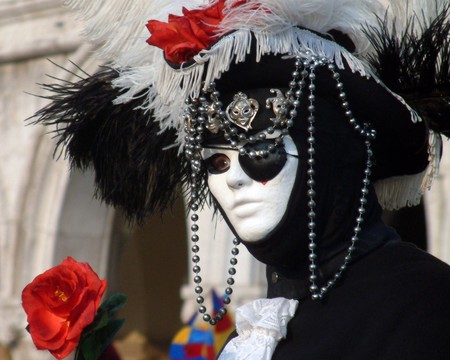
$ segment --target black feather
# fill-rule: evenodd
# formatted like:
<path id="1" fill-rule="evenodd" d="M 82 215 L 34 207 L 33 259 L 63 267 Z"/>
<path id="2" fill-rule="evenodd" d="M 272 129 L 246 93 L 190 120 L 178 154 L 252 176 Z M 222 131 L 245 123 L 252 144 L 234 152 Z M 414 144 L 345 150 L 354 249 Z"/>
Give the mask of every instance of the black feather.
<path id="1" fill-rule="evenodd" d="M 58 139 L 55 155 L 59 156 L 63 151 L 70 160 L 71 166 L 84 170 L 92 166 L 95 171 L 96 195 L 108 204 L 121 208 L 131 221 L 141 222 L 150 214 L 156 211 L 162 212 L 171 206 L 180 192 L 180 184 L 185 180 L 186 164 L 183 157 L 177 157 L 178 147 L 165 148 L 174 144 L 176 137 L 175 129 L 159 134 L 160 129 L 157 122 L 153 121 L 152 114 L 140 109 L 144 97 L 139 97 L 125 104 L 113 105 L 113 101 L 121 93 L 110 84 L 119 75 L 113 68 L 104 68 L 93 76 L 87 76 L 75 82 L 61 80 L 57 83 L 40 85 L 51 95 L 44 96 L 52 102 L 33 116 L 34 122 L 46 125 L 56 125 L 55 135 Z"/>
<path id="2" fill-rule="evenodd" d="M 403 97 L 411 107 L 415 109 L 432 129 L 450 137 L 450 3 L 445 5 L 435 19 L 426 19 L 424 15 L 416 14 L 407 21 L 405 29 L 399 33 L 395 20 L 391 25 L 388 19 L 387 12 L 384 18 L 378 18 L 378 27 L 369 27 L 365 29 L 365 33 L 376 51 L 367 58 L 370 64 L 377 75 L 389 88 Z"/>

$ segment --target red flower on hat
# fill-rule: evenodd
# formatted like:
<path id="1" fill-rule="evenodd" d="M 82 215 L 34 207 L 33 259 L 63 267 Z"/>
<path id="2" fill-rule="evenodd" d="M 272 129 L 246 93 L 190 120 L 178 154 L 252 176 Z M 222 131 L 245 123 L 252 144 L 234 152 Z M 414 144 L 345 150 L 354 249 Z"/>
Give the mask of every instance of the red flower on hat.
<path id="1" fill-rule="evenodd" d="M 207 7 L 195 10 L 182 9 L 183 16 L 179 16 L 170 14 L 167 23 L 155 20 L 151 20 L 147 23 L 147 27 L 152 36 L 147 40 L 148 44 L 159 47 L 164 50 L 165 57 L 168 61 L 179 64 L 190 60 L 197 54 L 212 44 L 217 39 L 216 28 L 224 18 L 223 12 L 225 0 L 220 0 Z M 235 2 L 234 7 L 238 6 L 246 2 L 246 0 Z"/>
<path id="2" fill-rule="evenodd" d="M 69 257 L 59 265 L 38 276 L 23 290 L 22 297 L 23 306 L 27 316 L 29 326 L 28 328 L 34 343 L 38 349 L 49 350 L 56 359 L 62 359 L 69 355 L 77 346 L 84 328 L 94 321 L 94 317 L 106 288 L 107 281 L 101 280 L 87 263 L 80 263 Z"/>

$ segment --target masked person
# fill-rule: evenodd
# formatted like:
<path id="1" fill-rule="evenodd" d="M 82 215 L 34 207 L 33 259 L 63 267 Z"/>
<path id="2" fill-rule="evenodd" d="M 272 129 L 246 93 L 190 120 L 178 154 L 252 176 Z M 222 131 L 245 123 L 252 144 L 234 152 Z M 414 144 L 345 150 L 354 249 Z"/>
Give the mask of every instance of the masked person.
<path id="1" fill-rule="evenodd" d="M 235 244 L 242 242 L 254 257 L 267 265 L 268 296 L 237 309 L 236 330 L 218 358 L 227 359 L 446 359 L 450 354 L 450 269 L 447 265 L 407 243 L 381 221 L 381 208 L 393 209 L 416 204 L 439 166 L 440 136 L 428 126 L 445 133 L 450 107 L 444 90 L 449 84 L 448 45 L 450 2 L 436 2 L 435 19 L 423 17 L 422 36 L 410 21 L 401 44 L 390 19 L 375 18 L 381 7 L 376 1 L 218 1 L 181 9 L 180 3 L 159 7 L 147 27 L 151 34 L 146 48 L 137 39 L 122 48 L 112 39 L 105 48 L 117 55 L 110 68 L 69 87 L 65 95 L 38 114 L 41 122 L 65 124 L 60 134 L 75 165 L 85 167 L 93 163 L 100 192 L 106 201 L 123 208 L 130 217 L 142 219 L 149 213 L 170 203 L 175 185 L 182 182 L 189 190 L 193 252 L 199 252 L 198 209 L 209 197 L 236 236 Z M 210 315 L 204 303 L 199 255 L 193 256 L 197 301 L 204 320 L 214 325 L 227 313 L 225 307 Z M 225 303 L 230 303 L 236 259 L 232 258 Z M 73 6 L 94 14 L 96 5 Z M 140 10 L 138 5 L 130 6 L 129 13 Z"/>

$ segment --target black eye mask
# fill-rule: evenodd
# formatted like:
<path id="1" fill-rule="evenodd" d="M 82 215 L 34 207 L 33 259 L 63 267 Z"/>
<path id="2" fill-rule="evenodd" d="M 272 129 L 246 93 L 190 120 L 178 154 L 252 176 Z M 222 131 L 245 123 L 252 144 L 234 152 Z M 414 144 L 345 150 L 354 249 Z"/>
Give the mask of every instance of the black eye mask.
<path id="1" fill-rule="evenodd" d="M 260 182 L 266 182 L 276 177 L 282 170 L 287 160 L 287 155 L 297 157 L 297 155 L 287 154 L 283 145 L 274 146 L 273 141 L 259 141 L 254 144 L 247 144 L 243 146 L 247 151 L 247 155 L 242 155 L 238 156 L 240 165 L 245 173 L 254 180 Z M 230 160 L 225 154 L 217 153 L 205 160 L 209 174 L 220 174 L 228 171 L 230 164 Z M 211 146 L 206 146 L 207 148 L 218 149 L 222 149 L 238 151 L 237 149 Z M 264 156 L 258 156 L 254 157 L 249 155 L 252 151 L 257 152 L 264 152 Z M 272 146 L 272 151 L 269 151 L 269 146 Z"/>

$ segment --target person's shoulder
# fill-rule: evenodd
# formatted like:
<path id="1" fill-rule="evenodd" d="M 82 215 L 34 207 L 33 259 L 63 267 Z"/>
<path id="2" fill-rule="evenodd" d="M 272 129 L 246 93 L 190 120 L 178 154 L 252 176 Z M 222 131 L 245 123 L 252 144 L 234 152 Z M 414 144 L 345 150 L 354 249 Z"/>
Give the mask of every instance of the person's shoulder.
<path id="1" fill-rule="evenodd" d="M 450 279 L 450 265 L 444 262 L 430 254 L 418 248 L 413 244 L 403 241 L 399 241 L 386 244 L 381 250 L 380 255 L 385 257 L 385 261 L 389 262 L 391 269 L 400 273 L 414 273 L 418 272 L 429 275 L 437 275 Z"/>
<path id="2" fill-rule="evenodd" d="M 403 241 L 392 241 L 374 251 L 355 264 L 352 274 L 358 284 L 384 293 L 396 303 L 417 301 L 421 303 L 433 301 L 448 304 L 450 310 L 450 266 L 444 262 L 411 244 Z"/>
<path id="3" fill-rule="evenodd" d="M 393 320 L 390 345 L 392 353 L 403 354 L 403 358 L 414 359 L 424 358 L 435 359 L 446 359 L 450 352 L 450 266 L 442 261 L 409 243 L 403 242 L 388 244 L 381 251 L 380 256 L 384 258 L 385 269 L 381 268 L 380 271 L 385 271 L 385 304 L 389 309 L 389 314 Z"/>
<path id="4" fill-rule="evenodd" d="M 398 302 L 404 301 L 410 303 L 416 302 L 419 306 L 438 306 L 442 308 L 448 307 L 447 313 L 450 315 L 450 266 L 437 258 L 409 243 L 400 241 L 389 243 L 382 247 L 374 257 L 373 261 L 378 262 L 378 269 L 383 279 L 384 285 L 396 298 Z"/>

